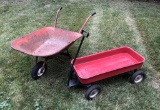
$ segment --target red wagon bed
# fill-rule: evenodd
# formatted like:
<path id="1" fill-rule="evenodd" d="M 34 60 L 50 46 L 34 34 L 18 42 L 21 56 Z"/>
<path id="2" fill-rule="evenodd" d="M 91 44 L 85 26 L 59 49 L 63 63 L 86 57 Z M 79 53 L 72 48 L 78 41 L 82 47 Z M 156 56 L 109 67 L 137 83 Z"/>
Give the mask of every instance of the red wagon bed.
<path id="1" fill-rule="evenodd" d="M 144 61 L 145 60 L 143 56 L 142 56 L 132 49 L 128 47 L 121 47 L 119 48 L 113 49 L 108 51 L 100 52 L 102 53 L 93 54 L 88 56 L 77 58 L 75 64 L 74 63 L 74 68 L 77 74 L 78 78 L 82 84 L 88 84 L 99 80 L 113 76 L 126 72 L 139 68 L 141 68 L 142 65 Z"/>

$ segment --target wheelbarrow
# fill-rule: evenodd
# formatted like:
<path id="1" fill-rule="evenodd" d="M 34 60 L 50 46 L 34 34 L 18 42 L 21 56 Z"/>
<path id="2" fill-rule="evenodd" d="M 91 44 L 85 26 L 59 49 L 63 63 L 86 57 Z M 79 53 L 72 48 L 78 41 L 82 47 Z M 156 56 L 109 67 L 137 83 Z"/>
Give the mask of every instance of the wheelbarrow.
<path id="1" fill-rule="evenodd" d="M 96 14 L 97 13 L 94 13 L 87 18 L 79 31 L 80 32 L 75 32 L 67 30 L 64 30 L 56 27 L 57 22 L 59 13 L 62 8 L 62 7 L 57 10 L 56 18 L 54 22 L 54 27 L 45 27 L 35 31 L 31 33 L 21 37 L 15 40 L 11 43 L 11 47 L 16 50 L 20 52 L 24 53 L 28 55 L 36 57 L 35 58 L 35 66 L 33 67 L 31 75 L 33 79 L 37 79 L 41 77 L 46 71 L 47 70 L 47 66 L 46 61 L 51 58 L 52 58 L 56 55 L 61 53 L 66 54 L 70 57 L 70 55 L 68 52 L 68 48 L 77 40 L 82 37 L 82 40 L 90 34 L 88 32 L 83 30 L 88 21 L 92 16 Z M 40 57 L 44 58 L 44 61 L 39 61 L 38 63 L 38 57 Z M 67 50 L 67 54 L 63 52 Z"/>
<path id="2" fill-rule="evenodd" d="M 143 63 L 145 60 L 145 58 L 131 48 L 126 46 L 122 46 L 124 47 L 114 48 L 116 49 L 109 50 L 94 54 L 77 58 L 77 55 L 71 62 L 71 68 L 69 74 L 67 86 L 70 88 L 76 86 L 84 86 L 88 89 L 87 90 L 85 94 L 86 99 L 90 100 L 94 98 L 99 94 L 101 90 L 99 86 L 96 84 L 92 84 L 94 83 L 100 80 L 101 80 L 115 76 L 120 74 L 129 73 L 130 77 L 129 79 L 132 84 L 137 84 L 141 82 L 145 79 L 146 76 L 144 72 L 141 70 L 139 69 L 142 67 Z"/>

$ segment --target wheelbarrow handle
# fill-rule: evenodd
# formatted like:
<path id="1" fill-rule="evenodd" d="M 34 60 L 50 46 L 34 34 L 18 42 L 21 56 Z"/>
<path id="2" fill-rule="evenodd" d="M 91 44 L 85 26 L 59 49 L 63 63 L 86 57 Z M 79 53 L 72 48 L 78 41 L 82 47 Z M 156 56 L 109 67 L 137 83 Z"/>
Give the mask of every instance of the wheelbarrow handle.
<path id="1" fill-rule="evenodd" d="M 86 19 L 84 23 L 79 31 L 79 33 L 82 33 L 82 31 L 85 26 L 91 17 L 95 15 L 96 13 L 95 11 L 93 14 L 89 15 Z"/>
<path id="2" fill-rule="evenodd" d="M 93 16 L 97 13 L 95 12 L 91 15 Z"/>
<path id="3" fill-rule="evenodd" d="M 59 10 L 62 10 L 62 7 L 60 7 Z"/>
<path id="4" fill-rule="evenodd" d="M 57 23 L 58 17 L 60 10 L 62 10 L 62 7 L 61 7 L 57 10 L 56 17 L 56 18 L 54 22 L 54 26 L 55 28 Z"/>

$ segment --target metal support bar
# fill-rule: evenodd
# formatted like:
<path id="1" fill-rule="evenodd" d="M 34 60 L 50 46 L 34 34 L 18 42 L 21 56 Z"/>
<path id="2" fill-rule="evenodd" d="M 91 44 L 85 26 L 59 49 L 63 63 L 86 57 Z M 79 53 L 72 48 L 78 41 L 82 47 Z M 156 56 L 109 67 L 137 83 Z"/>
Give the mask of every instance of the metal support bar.
<path id="1" fill-rule="evenodd" d="M 72 75 L 74 71 L 73 70 L 73 65 L 74 65 L 76 61 L 76 57 L 77 58 L 80 51 L 82 45 L 85 37 L 87 37 L 88 37 L 89 33 L 85 31 L 83 31 L 82 30 L 82 35 L 83 33 L 84 32 L 88 33 L 87 36 L 84 35 L 83 36 L 79 45 L 77 52 L 71 65 L 70 71 L 69 71 L 68 75 L 68 79 L 67 86 L 69 86 L 69 83 L 72 78 Z"/>
<path id="2" fill-rule="evenodd" d="M 42 68 L 44 68 L 47 60 L 47 59 L 46 57 L 43 63 Z"/>
<path id="3" fill-rule="evenodd" d="M 35 64 L 39 63 L 38 62 L 38 57 L 35 57 Z"/>
<path id="4" fill-rule="evenodd" d="M 42 66 L 41 72 L 43 72 L 43 71 L 45 67 L 45 65 L 48 59 L 46 57 L 45 59 Z"/>
<path id="5" fill-rule="evenodd" d="M 70 60 L 71 58 L 71 56 L 67 48 L 67 53 L 69 57 Z"/>
<path id="6" fill-rule="evenodd" d="M 66 52 L 62 52 L 61 54 L 69 57 L 70 60 L 71 58 L 71 54 L 70 56 L 69 52 L 67 48 Z"/>

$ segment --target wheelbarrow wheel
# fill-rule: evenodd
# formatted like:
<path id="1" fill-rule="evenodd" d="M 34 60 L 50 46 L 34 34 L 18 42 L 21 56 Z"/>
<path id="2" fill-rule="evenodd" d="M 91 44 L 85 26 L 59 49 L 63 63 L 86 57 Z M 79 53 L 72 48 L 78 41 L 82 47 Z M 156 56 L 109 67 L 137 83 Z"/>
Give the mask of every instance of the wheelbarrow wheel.
<path id="1" fill-rule="evenodd" d="M 85 98 L 88 100 L 91 100 L 97 96 L 101 91 L 100 87 L 97 85 L 93 85 L 91 86 L 87 89 L 87 90 L 85 94 Z"/>
<path id="2" fill-rule="evenodd" d="M 43 64 L 43 62 L 41 61 L 39 62 L 33 67 L 31 75 L 33 79 L 37 80 L 38 79 L 43 75 L 44 75 L 47 69 L 47 64 L 45 64 L 44 68 L 42 68 Z"/>
<path id="3" fill-rule="evenodd" d="M 130 83 L 135 84 L 137 84 L 141 82 L 145 79 L 146 75 L 143 71 L 139 70 L 135 72 L 135 74 L 134 72 L 130 78 Z"/>

